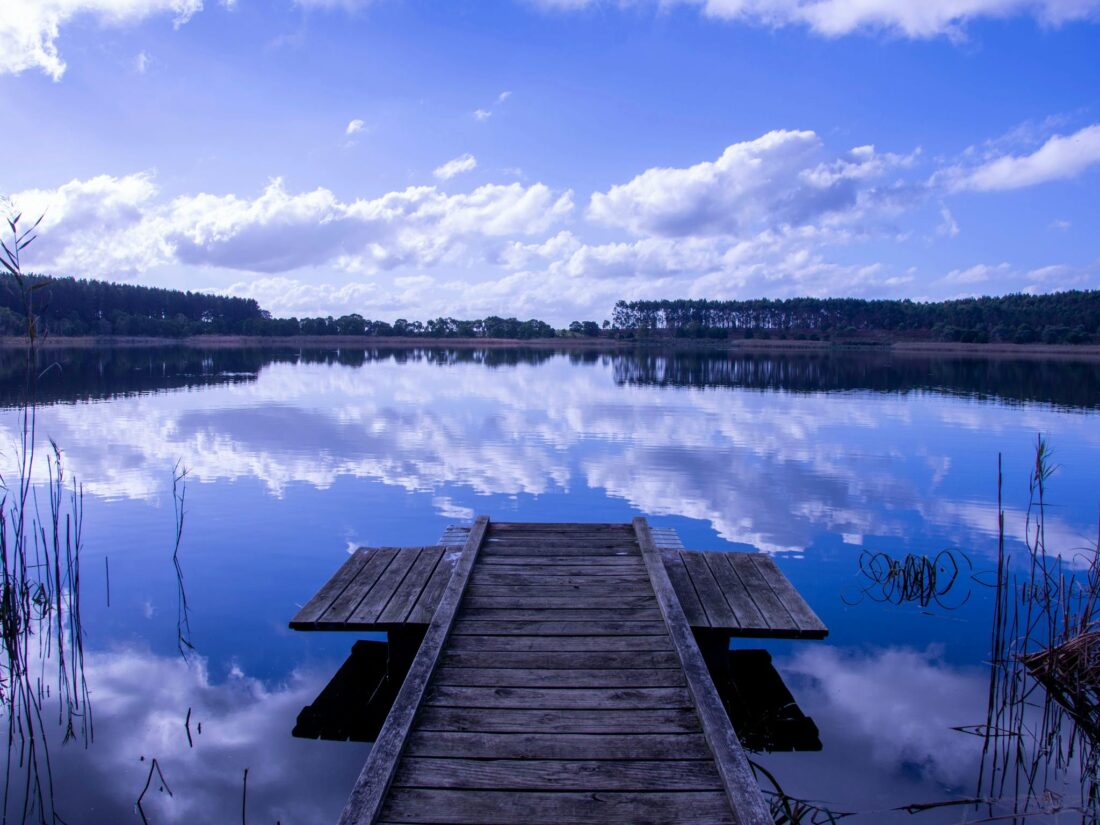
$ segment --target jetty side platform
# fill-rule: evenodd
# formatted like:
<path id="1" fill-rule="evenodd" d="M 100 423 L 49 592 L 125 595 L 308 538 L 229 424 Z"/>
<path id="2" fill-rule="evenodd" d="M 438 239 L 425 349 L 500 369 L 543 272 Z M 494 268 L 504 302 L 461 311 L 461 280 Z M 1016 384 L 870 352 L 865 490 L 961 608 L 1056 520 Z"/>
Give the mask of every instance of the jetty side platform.
<path id="1" fill-rule="evenodd" d="M 492 522 L 480 516 L 470 528 L 450 528 L 439 546 L 359 549 L 297 614 L 290 627 L 301 630 L 380 630 L 413 639 L 393 701 L 339 822 L 345 825 L 376 823 L 723 823 L 770 825 L 773 821 L 708 667 L 705 650 L 728 646 L 729 637 L 824 638 L 827 629 L 771 560 L 759 554 L 687 551 L 671 531 L 654 532 L 642 517 L 629 524 L 567 524 Z"/>

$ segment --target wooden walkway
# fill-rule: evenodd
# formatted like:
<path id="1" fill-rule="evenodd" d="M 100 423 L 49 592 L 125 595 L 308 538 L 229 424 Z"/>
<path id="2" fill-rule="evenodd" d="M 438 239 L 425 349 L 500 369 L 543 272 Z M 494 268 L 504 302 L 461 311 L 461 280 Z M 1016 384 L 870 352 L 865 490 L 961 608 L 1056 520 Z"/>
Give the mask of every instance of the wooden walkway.
<path id="1" fill-rule="evenodd" d="M 681 550 L 659 549 L 644 518 L 629 524 L 491 524 L 482 516 L 467 533 L 464 545 L 366 551 L 355 554 L 299 613 L 291 626 L 303 629 L 384 627 L 419 622 L 431 611 L 424 638 L 340 820 L 343 825 L 375 823 L 726 823 L 768 825 L 773 822 L 694 638 L 691 627 L 734 627 L 767 635 L 824 635 L 824 628 L 774 565 L 701 561 Z"/>

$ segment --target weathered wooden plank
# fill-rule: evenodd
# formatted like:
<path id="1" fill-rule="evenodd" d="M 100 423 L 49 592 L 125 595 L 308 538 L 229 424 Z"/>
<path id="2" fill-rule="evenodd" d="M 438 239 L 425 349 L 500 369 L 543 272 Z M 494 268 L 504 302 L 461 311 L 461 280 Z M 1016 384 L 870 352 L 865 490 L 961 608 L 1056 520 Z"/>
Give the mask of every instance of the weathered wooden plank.
<path id="1" fill-rule="evenodd" d="M 532 652 L 551 651 L 594 651 L 598 652 L 617 651 L 672 651 L 672 645 L 667 635 L 638 636 L 556 636 L 537 635 L 517 636 L 478 636 L 452 635 L 447 646 L 448 651 L 528 651 Z"/>
<path id="2" fill-rule="evenodd" d="M 682 671 L 702 723 L 705 739 L 713 755 L 730 804 L 740 825 L 774 825 L 774 821 L 709 673 L 658 551 L 653 542 L 646 519 L 634 518 L 633 524 L 652 584 L 671 639 L 681 661 Z"/>
<path id="3" fill-rule="evenodd" d="M 554 536 L 547 533 L 541 536 L 498 536 L 485 540 L 485 547 L 544 547 L 548 546 L 579 547 L 619 547 L 637 550 L 638 546 L 632 538 L 628 536 L 621 538 L 606 533 L 601 536 Z"/>
<path id="4" fill-rule="evenodd" d="M 361 569 L 366 562 L 370 551 L 366 548 L 359 548 L 343 563 L 337 571 L 298 612 L 290 622 L 290 627 L 294 629 L 302 629 L 318 620 L 321 616 L 344 591 Z"/>
<path id="5" fill-rule="evenodd" d="M 679 553 L 675 551 L 662 551 L 661 555 L 667 571 L 689 623 L 694 627 L 709 627 L 710 623 L 700 601 Z"/>
<path id="6" fill-rule="evenodd" d="M 378 617 L 379 623 L 404 623 L 411 610 L 430 578 L 443 553 L 441 547 L 423 547 L 401 582 Z"/>
<path id="7" fill-rule="evenodd" d="M 363 768 L 340 818 L 340 825 L 369 825 L 376 820 L 416 714 L 437 665 L 439 655 L 453 624 L 459 603 L 488 526 L 488 517 L 478 517 L 473 527 L 409 670 Z"/>
<path id="8" fill-rule="evenodd" d="M 742 553 L 708 552 L 698 554 L 705 559 L 721 588 L 726 601 L 735 615 L 735 628 L 739 628 L 742 633 L 752 630 L 770 628 L 768 620 L 760 611 L 752 590 L 738 573 L 736 568 L 731 562 L 736 556 L 747 555 Z"/>
<path id="9" fill-rule="evenodd" d="M 650 623 L 661 620 L 660 611 L 655 607 L 636 607 L 616 609 L 518 608 L 470 608 L 463 606 L 460 616 L 464 619 L 472 619 L 502 621 L 574 621 L 598 623 L 603 622 L 629 622 L 633 621 Z M 592 628 L 594 632 L 606 632 L 602 626 Z"/>
<path id="10" fill-rule="evenodd" d="M 539 572 L 525 574 L 512 572 L 500 572 L 495 569 L 476 569 L 470 580 L 469 588 L 488 586 L 494 587 L 509 586 L 538 587 L 561 587 L 599 588 L 618 587 L 622 585 L 638 585 L 652 589 L 643 569 L 630 573 L 611 574 L 591 573 L 568 575 L 555 575 Z"/>
<path id="11" fill-rule="evenodd" d="M 457 650 L 448 645 L 441 658 L 441 665 L 456 667 L 491 668 L 570 669 L 678 668 L 678 659 L 674 651 L 637 651 L 621 652 L 603 651 L 595 652 L 546 650 L 534 652 L 520 651 Z"/>
<path id="12" fill-rule="evenodd" d="M 613 585 L 606 584 L 598 585 L 561 585 L 550 582 L 532 582 L 525 584 L 497 584 L 471 583 L 467 590 L 467 596 L 472 598 L 518 596 L 526 595 L 542 598 L 570 598 L 576 601 L 588 598 L 599 598 L 614 595 L 644 596 L 652 601 L 652 589 L 647 581 L 640 579 L 633 580 L 620 580 Z"/>
<path id="13" fill-rule="evenodd" d="M 441 666 L 435 674 L 435 685 L 467 686 L 568 688 L 589 687 L 678 687 L 684 685 L 684 675 L 679 668 L 655 669 L 579 669 L 472 668 Z"/>
<path id="14" fill-rule="evenodd" d="M 684 555 L 688 555 L 705 559 L 718 580 L 724 596 L 735 616 L 735 621 L 729 625 L 714 624 L 713 627 L 722 627 L 744 634 L 768 631 L 770 626 L 767 620 L 760 612 L 751 594 L 734 566 L 730 565 L 730 559 L 739 554 L 720 552 L 695 552 L 685 551 Z"/>
<path id="15" fill-rule="evenodd" d="M 770 629 L 786 628 L 792 631 L 797 631 L 798 627 L 797 623 L 773 591 L 758 567 L 754 564 L 750 553 L 725 553 L 723 554 L 708 554 L 728 557 L 729 566 L 734 569 L 743 582 L 764 619 Z"/>
<path id="16" fill-rule="evenodd" d="M 402 760 L 394 781 L 395 786 L 508 790 L 531 790 L 544 789 L 600 791 L 722 790 L 721 781 L 712 760 L 663 760 L 604 761 L 520 760 L 495 759 L 479 760 L 410 757 Z"/>
<path id="17" fill-rule="evenodd" d="M 348 623 L 365 624 L 376 623 L 381 613 L 406 576 L 412 566 L 419 556 L 422 548 L 401 548 L 371 589 L 348 617 Z"/>
<path id="18" fill-rule="evenodd" d="M 470 619 L 459 616 L 455 623 L 453 635 L 494 635 L 507 636 L 511 635 L 578 636 L 589 635 L 602 638 L 607 635 L 630 636 L 656 635 L 666 633 L 664 621 L 617 621 L 605 620 L 596 625 L 591 620 L 518 620 Z"/>
<path id="19" fill-rule="evenodd" d="M 722 592 L 721 586 L 715 578 L 704 557 L 707 554 L 695 553 L 682 553 L 681 557 L 712 627 L 738 627 L 738 622 Z"/>
<path id="20" fill-rule="evenodd" d="M 771 557 L 760 553 L 748 555 L 796 622 L 803 638 L 824 638 L 829 632 L 820 619 L 782 572 Z"/>
<path id="21" fill-rule="evenodd" d="M 704 759 L 711 755 L 704 736 L 696 733 L 639 735 L 633 734 L 548 734 L 526 733 L 514 734 L 412 731 L 408 737 L 406 751 L 409 756 L 467 758 L 580 759 Z"/>
<path id="22" fill-rule="evenodd" d="M 638 557 L 638 552 L 635 548 L 617 547 L 578 546 L 574 544 L 544 545 L 526 545 L 506 544 L 484 549 L 486 558 L 522 557 L 542 557 L 546 556 L 571 557 L 578 561 L 585 559 L 604 557 Z"/>
<path id="23" fill-rule="evenodd" d="M 648 734 L 701 732 L 701 728 L 698 716 L 693 709 L 614 710 L 465 708 L 431 706 L 422 708 L 416 722 L 417 731 L 449 731 L 515 733 L 528 733 L 535 730 L 540 733 L 601 734 L 624 733 Z"/>
<path id="24" fill-rule="evenodd" d="M 558 555 L 532 556 L 504 555 L 498 555 L 482 560 L 481 564 L 487 567 L 497 565 L 518 567 L 527 565 L 541 567 L 560 566 L 579 569 L 591 569 L 604 566 L 609 567 L 635 568 L 641 565 L 640 557 L 635 554 L 618 556 L 591 556 L 581 559 L 574 557 Z"/>
<path id="25" fill-rule="evenodd" d="M 397 548 L 371 548 L 368 552 L 368 558 L 366 563 L 348 586 L 319 619 L 319 623 L 342 623 L 347 621 L 352 612 L 367 595 L 398 553 Z"/>
<path id="26" fill-rule="evenodd" d="M 493 522 L 490 536 L 508 533 L 537 532 L 556 532 L 593 533 L 616 532 L 632 535 L 630 525 L 623 523 L 589 523 L 581 522 L 577 523 L 561 522 Z"/>
<path id="27" fill-rule="evenodd" d="M 440 560 L 405 621 L 411 624 L 426 624 L 430 622 L 440 598 L 450 578 L 457 560 L 461 552 L 450 547 L 445 549 Z"/>
<path id="28" fill-rule="evenodd" d="M 694 708 L 693 703 L 685 687 L 615 688 L 527 688 L 505 687 L 452 686 L 432 685 L 425 696 L 424 705 L 488 708 L 596 709 L 651 709 Z"/>
<path id="29" fill-rule="evenodd" d="M 653 604 L 653 594 L 609 593 L 588 596 L 576 595 L 545 597 L 535 593 L 529 595 L 499 596 L 469 595 L 464 603 L 464 611 L 493 609 L 500 610 L 564 610 L 586 609 L 595 610 L 644 609 Z"/>
<path id="30" fill-rule="evenodd" d="M 628 822 L 637 825 L 716 825 L 734 822 L 723 791 L 601 792 L 550 792 L 396 788 L 381 813 L 384 822 L 417 823 L 433 823 L 437 825 L 454 825 L 498 823 L 524 823 L 528 825 L 604 825 L 611 822 Z"/>

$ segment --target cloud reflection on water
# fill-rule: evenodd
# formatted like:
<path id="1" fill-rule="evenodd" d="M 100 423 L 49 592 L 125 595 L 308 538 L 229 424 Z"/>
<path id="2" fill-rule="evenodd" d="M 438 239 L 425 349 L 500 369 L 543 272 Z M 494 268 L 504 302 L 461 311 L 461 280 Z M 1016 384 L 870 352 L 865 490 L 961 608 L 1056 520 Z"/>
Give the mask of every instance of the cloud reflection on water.
<path id="1" fill-rule="evenodd" d="M 938 526 L 961 544 L 987 540 L 997 524 L 992 508 L 997 450 L 1024 447 L 1022 433 L 1056 430 L 1073 445 L 1100 447 L 1100 438 L 1087 418 L 1037 406 L 1010 410 L 950 396 L 847 393 L 821 394 L 676 388 L 616 383 L 609 359 L 580 368 L 562 356 L 541 363 L 488 371 L 482 365 L 380 361 L 361 367 L 279 362 L 262 369 L 255 381 L 159 395 L 139 395 L 86 405 L 60 405 L 43 408 L 40 431 L 64 445 L 72 466 L 94 496 L 149 499 L 164 487 L 164 467 L 181 457 L 195 480 L 210 483 L 255 478 L 278 498 L 294 483 L 327 489 L 340 477 L 364 478 L 433 497 L 439 513 L 455 518 L 474 509 L 476 495 L 537 496 L 588 486 L 650 514 L 684 516 L 709 523 L 720 537 L 768 551 L 803 551 L 822 530 L 849 536 L 906 536 L 916 521 Z M 949 490 L 953 472 L 971 471 L 975 457 L 989 465 L 963 498 Z M 1076 547 L 1092 528 L 1054 520 L 1049 524 Z M 1023 513 L 1009 510 L 1009 525 L 1023 524 Z"/>
<path id="2" fill-rule="evenodd" d="M 158 792 L 155 780 L 143 804 L 151 822 L 239 822 L 244 768 L 248 768 L 248 813 L 252 822 L 313 823 L 335 821 L 366 757 L 369 746 L 295 739 L 288 735 L 300 708 L 312 700 L 332 673 L 295 671 L 285 683 L 270 687 L 236 670 L 220 681 L 212 679 L 202 659 L 159 656 L 133 647 L 89 652 L 85 672 L 92 691 L 96 738 L 87 752 L 71 744 L 51 748 L 59 814 L 72 823 L 129 821 L 153 758 L 157 759 L 173 795 Z M 184 724 L 188 709 L 192 708 L 191 727 L 194 747 L 189 747 Z"/>

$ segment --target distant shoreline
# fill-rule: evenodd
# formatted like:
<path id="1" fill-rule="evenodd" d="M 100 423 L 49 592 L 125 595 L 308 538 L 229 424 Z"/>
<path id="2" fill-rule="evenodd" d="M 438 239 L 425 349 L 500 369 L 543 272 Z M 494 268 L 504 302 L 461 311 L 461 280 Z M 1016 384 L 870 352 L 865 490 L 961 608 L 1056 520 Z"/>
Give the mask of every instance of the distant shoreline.
<path id="1" fill-rule="evenodd" d="M 720 352 L 861 353 L 987 357 L 1069 358 L 1080 360 L 1100 360 L 1100 345 L 980 343 L 921 341 L 858 341 L 841 342 L 782 339 L 750 339 L 718 340 L 678 338 L 647 340 L 604 338 L 562 338 L 518 339 L 328 336 L 302 336 L 280 337 L 228 335 L 178 338 L 114 336 L 46 337 L 39 342 L 41 347 L 53 349 L 123 348 L 144 347 L 238 348 L 296 347 L 314 349 L 341 347 L 387 349 L 430 348 L 493 349 L 514 348 L 592 351 L 659 350 L 702 350 Z M 25 338 L 0 335 L 0 348 L 14 349 L 26 346 Z"/>

